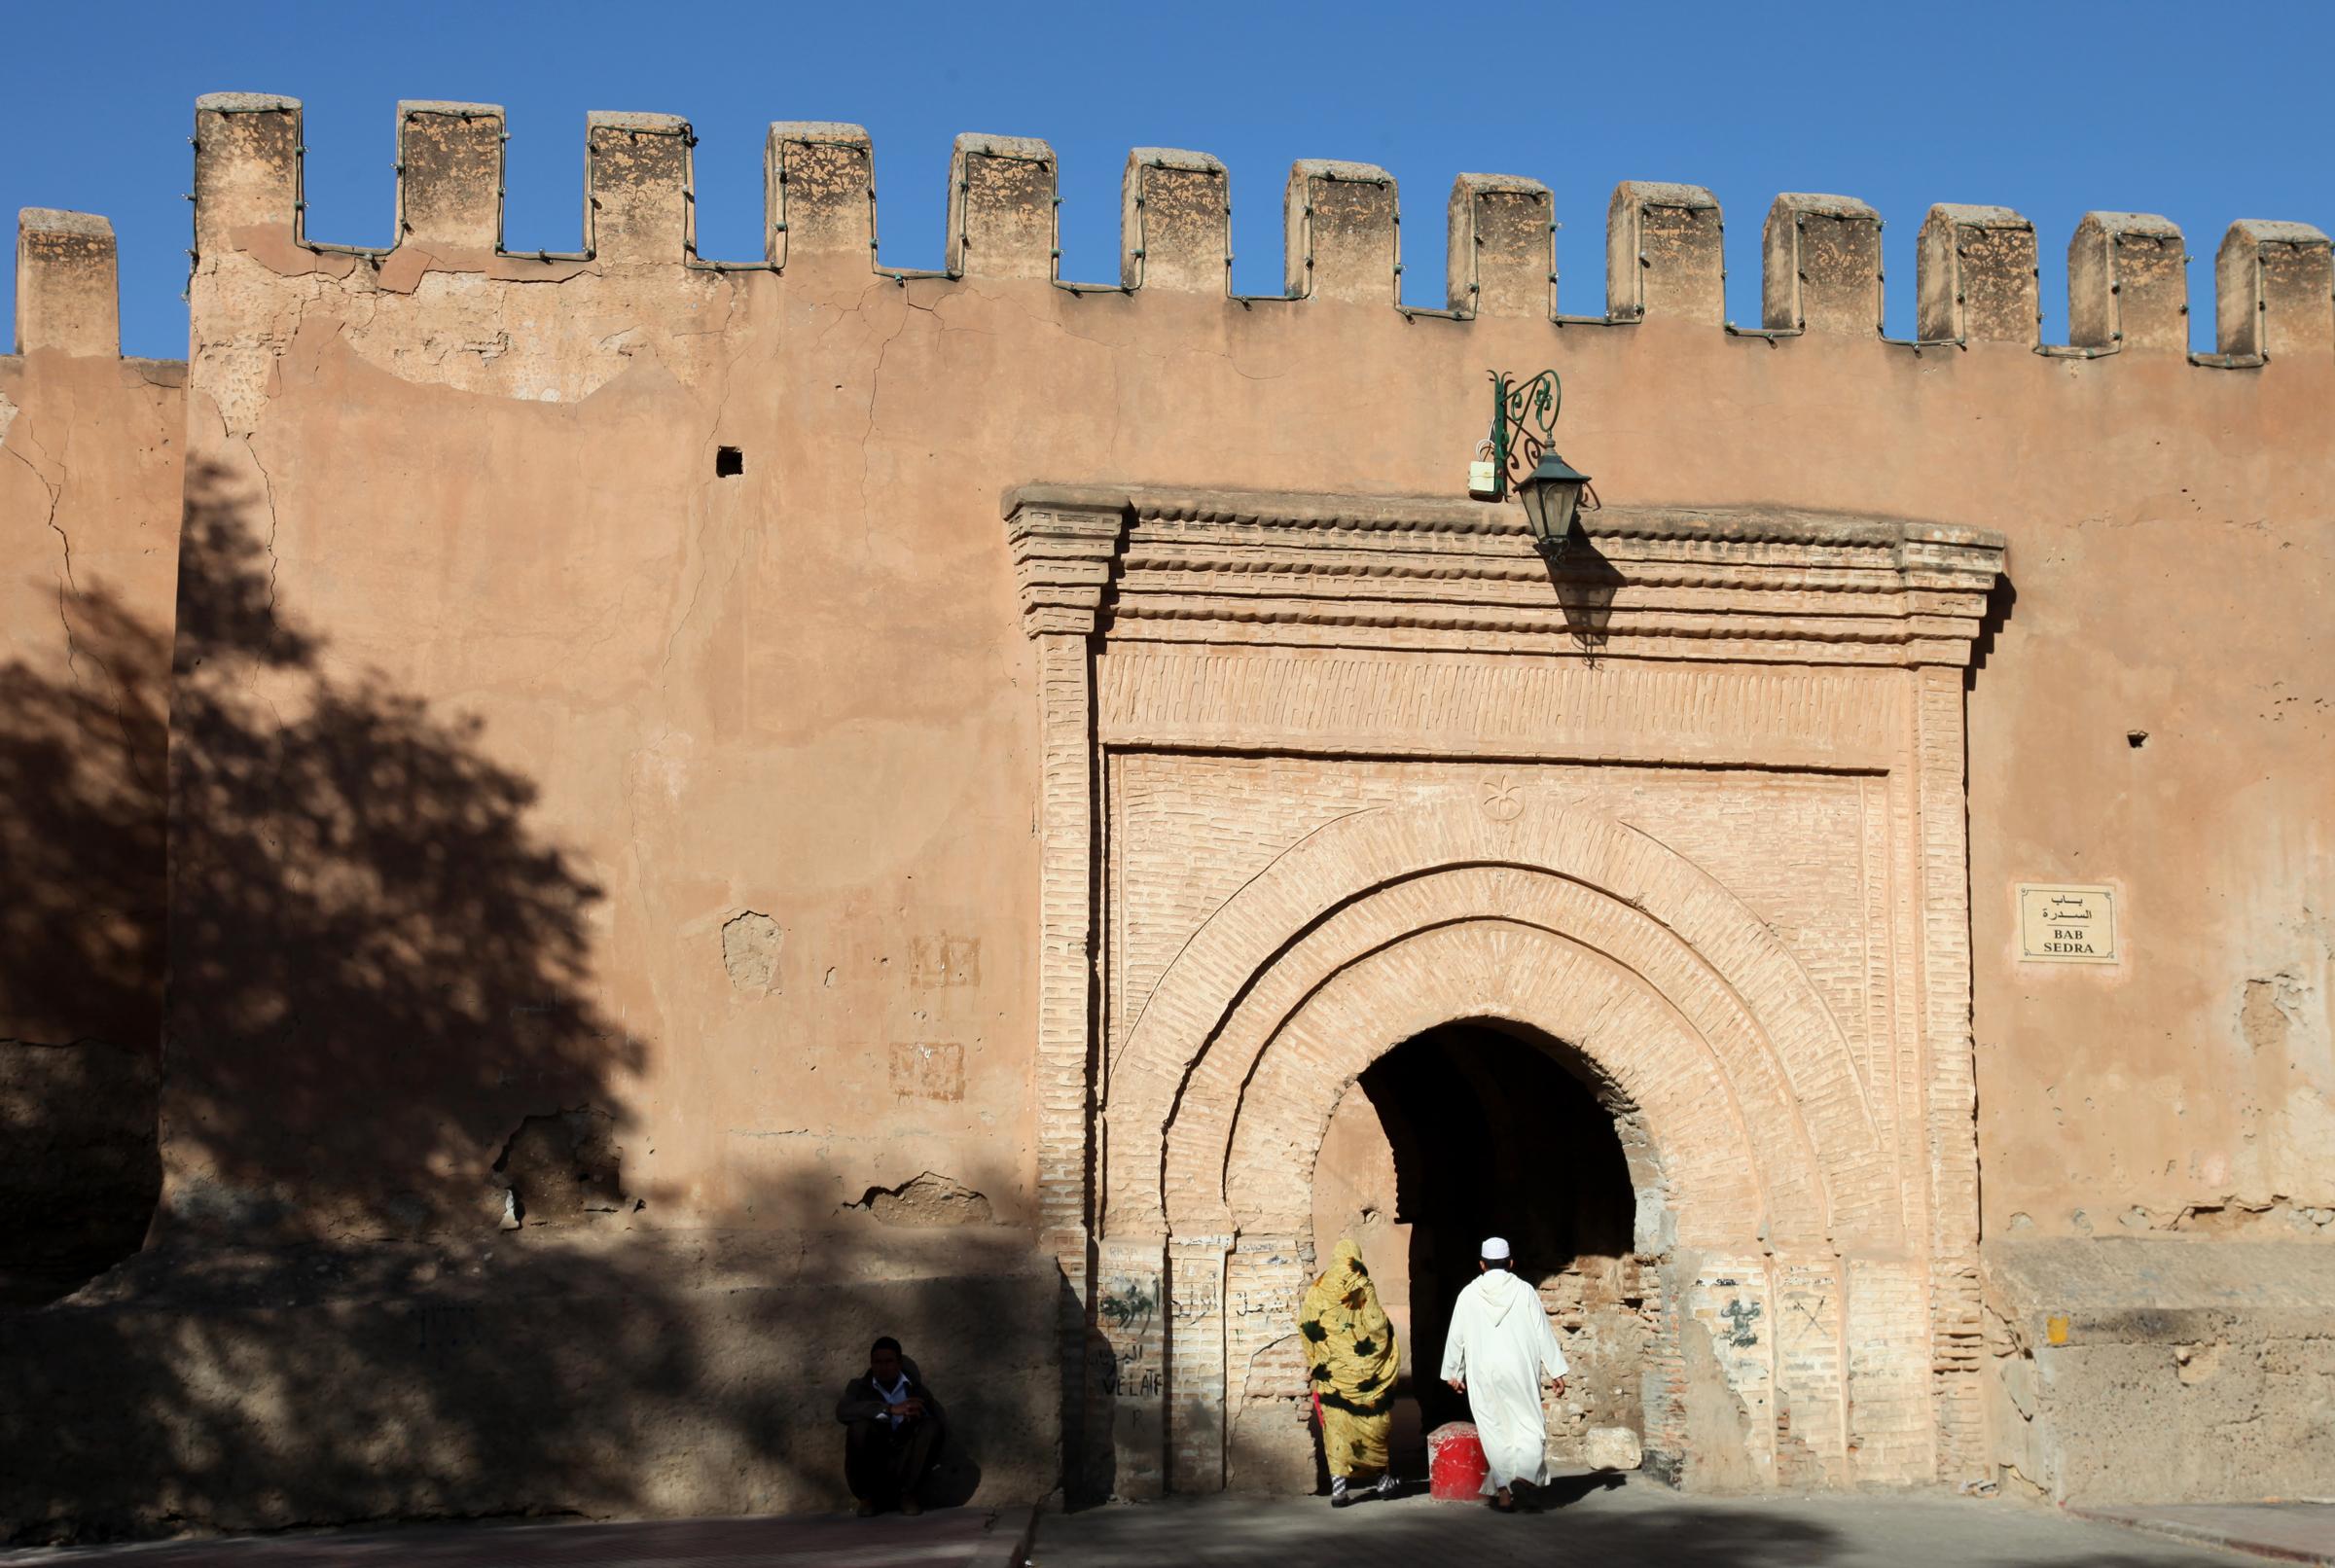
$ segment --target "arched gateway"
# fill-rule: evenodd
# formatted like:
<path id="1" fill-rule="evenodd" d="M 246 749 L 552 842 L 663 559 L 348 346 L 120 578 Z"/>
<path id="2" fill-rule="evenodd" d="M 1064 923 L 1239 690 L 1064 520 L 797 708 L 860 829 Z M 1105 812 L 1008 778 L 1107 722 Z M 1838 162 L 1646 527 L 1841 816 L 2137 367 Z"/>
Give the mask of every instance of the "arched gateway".
<path id="1" fill-rule="evenodd" d="M 1976 1201 L 1962 792 L 1962 676 L 2003 549 L 1982 532 L 1803 515 L 1604 512 L 1553 570 L 1500 509 L 1448 503 L 1031 487 L 1007 498 L 1008 526 L 1042 685 L 1044 863 L 1038 1168 L 1048 1239 L 1068 1277 L 1066 1460 L 1073 1491 L 1281 1486 L 1311 1479 L 1293 1306 L 1315 1268 L 1315 1161 L 1342 1095 L 1397 1046 L 1450 1024 L 1491 1022 L 1563 1059 L 1617 1126 L 1634 1202 L 1618 1277 L 1642 1332 L 1629 1345 L 1633 1383 L 1606 1415 L 1639 1426 L 1653 1465 L 1693 1484 L 1762 1485 L 1924 1479 L 1976 1467 Z"/>

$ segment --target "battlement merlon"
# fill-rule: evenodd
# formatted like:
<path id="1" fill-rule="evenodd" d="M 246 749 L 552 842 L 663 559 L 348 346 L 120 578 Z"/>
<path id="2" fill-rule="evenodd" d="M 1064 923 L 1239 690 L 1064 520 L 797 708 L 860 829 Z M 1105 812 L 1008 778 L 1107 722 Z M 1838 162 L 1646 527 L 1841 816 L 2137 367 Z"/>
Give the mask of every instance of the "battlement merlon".
<path id="1" fill-rule="evenodd" d="M 1455 181 L 1448 204 L 1447 300 L 1450 310 L 1470 315 L 1548 319 L 1558 309 L 1553 195 L 1543 182 L 1517 176 L 1462 172 Z"/>
<path id="2" fill-rule="evenodd" d="M 1122 180 L 1121 287 L 1229 294 L 1231 266 L 1229 180 L 1223 163 L 1208 154 L 1174 149 L 1140 147 L 1131 150 Z"/>
<path id="3" fill-rule="evenodd" d="M 117 242 L 109 220 L 92 214 L 27 207 L 18 214 L 14 329 L 15 351 L 57 350 L 76 355 L 112 358 L 120 353 Z"/>
<path id="4" fill-rule="evenodd" d="M 587 173 L 586 250 L 599 262 L 618 264 L 679 264 L 695 256 L 693 169 L 695 138 L 687 120 L 671 115 L 594 111 L 587 116 Z"/>
<path id="5" fill-rule="evenodd" d="M 2308 224 L 2241 219 L 2228 229 L 2216 257 L 2217 339 L 2221 354 L 2263 357 L 2309 353 L 2323 358 L 2335 349 L 2335 257 L 2328 234 Z"/>
<path id="6" fill-rule="evenodd" d="M 2069 242 L 2067 257 L 2069 341 L 2074 346 L 2102 351 L 2146 350 L 2186 351 L 2189 344 L 2187 257 L 2182 232 L 2168 219 L 2152 214 L 2096 211 L 2085 213 Z"/>
<path id="7" fill-rule="evenodd" d="M 947 226 L 946 267 L 953 275 L 1054 280 L 1059 271 L 1057 162 L 1051 145 L 1040 139 L 967 133 L 956 137 L 952 152 Z"/>
<path id="8" fill-rule="evenodd" d="M 1624 181 L 1617 186 L 1607 207 L 1607 315 L 1617 320 L 1674 319 L 1715 326 L 1725 322 L 1724 213 L 1710 192 L 1699 186 L 1662 182 Z"/>
<path id="9" fill-rule="evenodd" d="M 1769 330 L 1825 335 L 1880 336 L 1884 322 L 1880 215 L 1867 203 L 1850 196 L 1787 192 L 1775 197 L 1764 228 L 1763 325 Z"/>
<path id="10" fill-rule="evenodd" d="M 410 99 L 398 104 L 398 231 L 394 241 L 493 253 L 501 246 L 507 132 L 505 111 L 497 105 Z"/>
<path id="11" fill-rule="evenodd" d="M 1399 209 L 1395 180 L 1387 171 L 1374 164 L 1329 160 L 1299 160 L 1293 164 L 1284 189 L 1285 280 L 1288 297 L 1399 303 Z"/>
<path id="12" fill-rule="evenodd" d="M 195 248 L 198 256 L 237 247 L 236 232 L 255 227 L 276 228 L 297 235 L 302 208 L 302 107 L 299 99 L 272 94 L 229 92 L 205 94 L 197 99 L 195 141 Z"/>
<path id="13" fill-rule="evenodd" d="M 873 148 L 867 131 L 858 125 L 823 122 L 778 122 L 769 126 L 765 155 L 767 260 L 777 267 L 817 255 L 859 259 L 872 270 L 877 263 Z"/>
<path id="14" fill-rule="evenodd" d="M 2019 213 L 2000 206 L 1940 204 L 1932 206 L 1920 232 L 1918 243 L 1917 338 L 1933 341 L 2000 341 L 2032 347 L 2040 341 L 2036 239 L 2032 223 Z"/>

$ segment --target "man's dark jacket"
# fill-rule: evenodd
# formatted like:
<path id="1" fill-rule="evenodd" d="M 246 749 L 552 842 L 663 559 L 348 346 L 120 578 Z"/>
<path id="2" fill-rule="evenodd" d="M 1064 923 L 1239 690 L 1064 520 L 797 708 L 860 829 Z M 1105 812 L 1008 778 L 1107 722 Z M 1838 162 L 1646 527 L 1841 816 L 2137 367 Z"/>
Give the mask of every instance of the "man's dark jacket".
<path id="1" fill-rule="evenodd" d="M 872 1372 L 864 1372 L 845 1385 L 837 1407 L 837 1420 L 845 1424 L 881 1417 L 887 1409 L 887 1401 L 878 1389 Z M 941 1404 L 921 1379 L 919 1371 L 914 1360 L 903 1356 L 901 1363 L 907 1381 L 907 1396 L 920 1400 L 923 1404 L 927 1417 L 937 1420 L 942 1416 Z"/>

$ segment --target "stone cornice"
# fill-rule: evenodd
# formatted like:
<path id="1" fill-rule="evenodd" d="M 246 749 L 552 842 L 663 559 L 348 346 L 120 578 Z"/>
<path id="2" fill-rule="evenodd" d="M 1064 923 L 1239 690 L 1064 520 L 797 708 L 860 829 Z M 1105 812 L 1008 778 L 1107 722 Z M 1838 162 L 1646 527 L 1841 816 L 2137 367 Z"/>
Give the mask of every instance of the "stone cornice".
<path id="1" fill-rule="evenodd" d="M 1033 637 L 1048 632 L 1093 632 L 1109 585 L 1124 527 L 1124 508 L 1053 505 L 1034 499 L 1008 512 L 1008 535 L 1026 633 Z"/>
<path id="2" fill-rule="evenodd" d="M 1582 515 L 1582 547 L 1554 570 L 1533 553 L 1518 508 L 1434 498 L 1319 496 L 1118 486 L 1029 485 L 1007 493 L 1005 511 L 1028 631 L 1103 629 L 1116 639 L 1600 654 L 1605 657 L 1905 665 L 1964 664 L 2006 552 L 2002 537 L 1990 531 L 1897 519 L 1774 509 L 1610 508 Z"/>

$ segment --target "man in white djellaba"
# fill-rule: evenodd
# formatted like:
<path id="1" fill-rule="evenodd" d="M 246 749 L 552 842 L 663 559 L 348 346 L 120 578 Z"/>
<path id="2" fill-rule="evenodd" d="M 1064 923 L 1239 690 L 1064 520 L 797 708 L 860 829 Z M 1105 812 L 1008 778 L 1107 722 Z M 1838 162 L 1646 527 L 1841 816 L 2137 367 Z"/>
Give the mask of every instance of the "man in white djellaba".
<path id="1" fill-rule="evenodd" d="M 1509 1242 L 1497 1236 L 1485 1239 L 1480 1250 L 1480 1275 L 1459 1294 L 1451 1320 L 1441 1373 L 1450 1386 L 1467 1396 L 1489 1469 L 1483 1487 L 1497 1511 L 1513 1512 L 1512 1483 L 1521 1480 L 1546 1485 L 1546 1434 L 1539 1388 L 1544 1372 L 1562 1396 L 1568 1367 L 1536 1292 L 1513 1273 Z"/>

